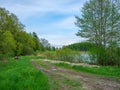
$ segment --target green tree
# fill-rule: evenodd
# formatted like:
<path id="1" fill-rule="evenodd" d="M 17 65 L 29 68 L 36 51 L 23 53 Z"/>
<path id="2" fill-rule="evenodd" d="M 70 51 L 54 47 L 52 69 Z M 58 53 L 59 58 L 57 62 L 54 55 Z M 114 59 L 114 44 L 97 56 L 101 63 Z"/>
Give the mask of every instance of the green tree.
<path id="1" fill-rule="evenodd" d="M 81 18 L 77 16 L 76 15 L 77 22 L 75 23 L 80 29 L 77 34 L 77 36 L 81 36 L 81 37 L 89 39 L 90 41 L 94 43 L 98 46 L 104 45 L 102 46 L 106 47 L 108 45 L 109 45 L 114 42 L 116 42 L 117 43 L 120 39 L 119 34 L 120 36 L 120 27 L 119 29 L 120 25 L 119 26 L 120 22 L 120 15 L 119 10 L 116 6 L 116 3 L 113 2 L 113 0 L 90 0 L 85 3 L 83 8 L 82 9 L 82 16 Z"/>
<path id="2" fill-rule="evenodd" d="M 93 44 L 89 42 L 79 42 L 81 43 L 76 43 L 69 45 L 63 47 L 63 48 L 67 48 L 77 51 L 88 51 L 94 47 L 95 47 L 95 44 Z"/>
<path id="3" fill-rule="evenodd" d="M 80 37 L 86 38 L 90 41 L 96 44 L 97 48 L 96 46 L 95 55 L 99 64 L 104 65 L 115 65 L 117 61 L 118 63 L 120 59 L 118 54 L 116 53 L 118 52 L 116 48 L 118 48 L 120 45 L 120 15 L 119 0 L 90 0 L 85 3 L 83 8 L 82 9 L 82 17 L 80 17 L 76 16 L 77 22 L 75 23 L 80 29 L 77 34 L 77 36 L 82 36 Z M 117 60 L 116 58 L 117 56 Z"/>
<path id="4" fill-rule="evenodd" d="M 16 48 L 16 46 L 14 38 L 10 31 L 5 31 L 2 36 L 3 38 L 1 45 L 2 53 L 3 55 L 10 56 L 14 56 L 14 52 Z"/>
<path id="5" fill-rule="evenodd" d="M 24 26 L 19 20 L 15 14 L 11 13 L 7 10 L 4 8 L 0 8 L 0 52 L 1 56 L 2 54 L 6 55 L 4 54 L 14 55 L 14 54 L 18 56 L 19 55 L 33 54 L 31 53 L 35 52 L 33 51 L 39 49 L 39 42 L 40 42 L 36 34 L 37 33 L 33 33 L 33 36 L 32 36 L 26 32 L 24 30 Z M 8 44 L 9 44 L 7 48 L 5 48 L 8 42 Z M 15 48 L 13 48 L 13 46 L 15 43 Z M 10 39 L 8 39 L 8 37 L 9 35 Z M 11 45 L 11 50 L 10 48 Z M 8 34 L 8 36 L 6 35 Z"/>
<path id="6" fill-rule="evenodd" d="M 0 8 L 0 30 L 5 31 L 6 31 L 6 30 L 11 32 L 13 35 L 18 31 L 24 30 L 24 26 L 19 20 L 15 14 L 11 13 L 7 10 L 4 8 Z"/>
<path id="7" fill-rule="evenodd" d="M 23 44 L 20 42 L 16 42 L 16 46 L 15 55 L 18 56 L 22 54 L 23 50 Z"/>
<path id="8" fill-rule="evenodd" d="M 40 46 L 42 49 L 41 43 L 40 45 L 40 41 L 36 33 L 34 31 L 32 34 L 33 40 L 35 44 L 34 50 L 37 51 L 35 50 L 40 50 Z"/>

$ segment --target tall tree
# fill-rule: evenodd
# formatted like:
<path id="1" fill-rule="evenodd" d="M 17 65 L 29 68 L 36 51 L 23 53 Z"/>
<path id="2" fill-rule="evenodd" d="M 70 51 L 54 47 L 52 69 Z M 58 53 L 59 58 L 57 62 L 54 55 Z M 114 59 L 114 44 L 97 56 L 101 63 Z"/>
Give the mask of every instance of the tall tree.
<path id="1" fill-rule="evenodd" d="M 103 65 L 120 65 L 120 57 L 118 53 L 119 51 L 117 49 L 119 45 L 120 47 L 120 4 L 119 6 L 120 0 L 88 0 L 84 5 L 82 9 L 82 16 L 80 17 L 76 16 L 77 22 L 75 23 L 80 29 L 77 34 L 77 35 L 87 39 L 92 42 L 96 44 L 97 48 L 93 49 L 94 54 L 91 54 L 96 57 L 95 60 L 97 60 L 97 63 Z"/>
<path id="2" fill-rule="evenodd" d="M 45 47 L 50 47 L 50 43 L 48 42 L 49 41 L 43 38 L 40 39 L 41 44 Z"/>
<path id="3" fill-rule="evenodd" d="M 119 10 L 117 3 L 118 5 L 118 1 L 116 4 L 114 1 L 115 0 L 90 0 L 85 3 L 83 8 L 82 9 L 82 14 L 81 18 L 77 16 L 76 15 L 77 22 L 75 23 L 80 29 L 77 34 L 77 36 L 80 36 L 86 38 L 94 43 L 98 46 L 102 46 L 101 45 L 105 47 L 111 44 L 112 43 L 118 43 L 120 39 L 119 34 L 120 36 L 120 14 Z"/>
<path id="4" fill-rule="evenodd" d="M 32 34 L 33 40 L 35 43 L 34 51 L 35 50 L 39 50 L 41 46 L 40 40 L 39 39 L 36 33 L 34 31 Z"/>

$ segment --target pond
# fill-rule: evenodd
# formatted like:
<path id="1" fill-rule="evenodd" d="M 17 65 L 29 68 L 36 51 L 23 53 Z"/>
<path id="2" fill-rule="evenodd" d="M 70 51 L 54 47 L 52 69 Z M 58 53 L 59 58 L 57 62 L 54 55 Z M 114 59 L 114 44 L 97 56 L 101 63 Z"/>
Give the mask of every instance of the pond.
<path id="1" fill-rule="evenodd" d="M 88 54 L 81 54 L 81 57 L 84 63 L 85 62 L 90 63 L 91 62 L 90 55 Z"/>
<path id="2" fill-rule="evenodd" d="M 77 55 L 75 57 L 75 62 L 79 62 L 88 63 L 94 63 L 94 62 L 91 58 L 90 54 L 89 54 L 85 53 L 87 54 L 83 54 Z"/>

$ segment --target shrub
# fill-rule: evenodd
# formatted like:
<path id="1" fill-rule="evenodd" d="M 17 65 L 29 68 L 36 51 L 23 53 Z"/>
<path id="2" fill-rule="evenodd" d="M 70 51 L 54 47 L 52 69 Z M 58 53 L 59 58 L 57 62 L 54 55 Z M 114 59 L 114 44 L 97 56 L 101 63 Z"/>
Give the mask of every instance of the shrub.
<path id="1" fill-rule="evenodd" d="M 113 48 L 109 47 L 107 48 L 101 47 L 97 48 L 94 48 L 92 49 L 90 54 L 91 60 L 92 63 L 106 66 L 107 65 L 113 65 L 111 66 L 116 65 L 120 66 L 120 48 L 111 47 Z"/>
<path id="2" fill-rule="evenodd" d="M 56 59 L 56 51 L 46 51 L 43 53 L 46 58 L 52 59 Z"/>
<path id="3" fill-rule="evenodd" d="M 59 49 L 61 50 L 52 51 L 48 51 L 44 52 L 45 57 L 51 59 L 59 60 L 73 62 L 82 62 L 82 58 L 79 52 L 71 50 L 72 49 Z"/>
<path id="4" fill-rule="evenodd" d="M 33 48 L 32 48 L 28 46 L 24 46 L 23 49 L 22 53 L 23 51 L 22 55 L 29 55 L 34 54 L 34 52 Z"/>
<path id="5" fill-rule="evenodd" d="M 61 50 L 51 51 L 46 51 L 44 54 L 46 57 L 47 58 L 59 60 L 73 62 L 82 62 L 82 59 L 80 53 L 76 51 L 74 51 L 70 49 L 59 49 Z"/>
<path id="6" fill-rule="evenodd" d="M 72 62 L 74 59 L 74 55 L 77 54 L 77 53 L 69 49 L 60 49 L 62 50 L 58 50 L 56 51 L 58 60 L 67 61 L 68 61 Z"/>

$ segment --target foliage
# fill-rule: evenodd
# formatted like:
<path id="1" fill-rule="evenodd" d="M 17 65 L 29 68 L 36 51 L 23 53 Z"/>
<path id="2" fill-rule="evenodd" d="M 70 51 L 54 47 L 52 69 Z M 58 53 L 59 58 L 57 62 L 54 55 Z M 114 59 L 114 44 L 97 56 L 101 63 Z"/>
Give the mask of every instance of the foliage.
<path id="1" fill-rule="evenodd" d="M 77 61 L 78 59 L 76 56 L 81 54 L 78 53 L 78 52 L 70 50 L 71 49 L 60 49 L 62 50 L 58 50 L 56 51 L 57 55 L 57 58 L 58 60 L 67 61 L 73 62 Z M 77 58 L 77 60 L 75 59 Z"/>
<path id="2" fill-rule="evenodd" d="M 88 51 L 92 48 L 96 46 L 95 45 L 89 42 L 79 42 L 81 43 L 76 43 L 69 45 L 63 47 L 63 48 L 67 48 L 77 51 Z"/>
<path id="3" fill-rule="evenodd" d="M 11 13 L 4 8 L 0 8 L 0 54 L 1 60 L 3 56 L 5 57 L 14 56 L 25 55 L 32 54 L 37 50 L 42 50 L 43 48 L 42 44 L 40 42 L 39 38 L 38 38 L 36 33 L 34 32 L 31 34 L 28 33 L 24 31 L 24 26 L 19 20 L 15 14 Z"/>
<path id="4" fill-rule="evenodd" d="M 47 76 L 46 76 L 41 72 L 35 69 L 31 63 L 30 60 L 31 57 L 25 56 L 24 57 L 20 57 L 20 60 L 17 61 L 13 60 L 9 60 L 11 61 L 4 63 L 6 62 L 0 62 L 0 90 L 49 90 L 49 85 Z"/>
<path id="5" fill-rule="evenodd" d="M 97 64 L 106 66 L 107 65 L 113 65 L 111 66 L 115 65 L 120 66 L 120 48 L 116 48 L 116 47 L 110 49 L 110 47 L 105 49 L 104 47 L 99 47 L 101 48 L 94 48 L 92 49 L 90 54 L 92 62 L 90 63 L 96 63 Z"/>
<path id="6" fill-rule="evenodd" d="M 42 39 L 41 37 L 40 42 L 42 46 L 42 51 L 55 51 L 56 48 L 53 46 L 51 46 L 49 42 L 47 42 L 49 41 L 43 38 Z"/>
<path id="7" fill-rule="evenodd" d="M 34 50 L 39 50 L 41 46 L 42 49 L 43 47 L 43 45 L 41 44 L 39 39 L 36 33 L 34 31 L 31 35 L 33 39 L 33 41 L 35 45 L 34 46 Z"/>
<path id="8" fill-rule="evenodd" d="M 16 48 L 16 46 L 14 38 L 10 31 L 5 31 L 1 36 L 2 39 L 3 37 L 2 42 L 0 46 L 1 46 L 0 50 L 2 55 L 3 54 L 5 56 L 14 56 L 14 51 Z"/>
<path id="9" fill-rule="evenodd" d="M 117 44 L 120 38 L 119 36 L 120 32 L 119 23 L 120 25 L 120 16 L 119 7 L 118 9 L 116 3 L 112 0 L 90 0 L 85 3 L 83 8 L 82 9 L 82 16 L 80 19 L 77 15 L 76 18 L 77 20 L 76 24 L 80 29 L 77 34 L 77 35 L 88 39 L 92 42 L 99 46 L 103 45 L 105 47 L 111 43 L 116 42 Z"/>
<path id="10" fill-rule="evenodd" d="M 82 17 L 80 17 L 76 16 L 77 22 L 75 23 L 80 29 L 77 34 L 77 36 L 82 36 L 80 37 L 86 38 L 90 41 L 96 45 L 96 47 L 90 52 L 92 53 L 91 55 L 94 60 L 93 62 L 96 62 L 97 64 L 104 65 L 120 65 L 120 57 L 118 52 L 120 52 L 119 49 L 117 51 L 117 49 L 120 45 L 120 15 L 119 0 L 88 0 L 84 5 L 82 9 Z"/>
<path id="11" fill-rule="evenodd" d="M 57 59 L 56 51 L 46 51 L 42 54 L 46 57 L 45 58 L 53 59 Z"/>
<path id="12" fill-rule="evenodd" d="M 23 50 L 22 55 L 30 55 L 34 54 L 34 52 L 33 48 L 32 48 L 28 46 L 23 46 Z"/>
<path id="13" fill-rule="evenodd" d="M 82 62 L 82 58 L 79 52 L 77 51 L 73 51 L 70 49 L 58 49 L 60 50 L 52 51 L 48 51 L 44 52 L 45 57 L 51 59 L 59 60 L 73 62 Z"/>

